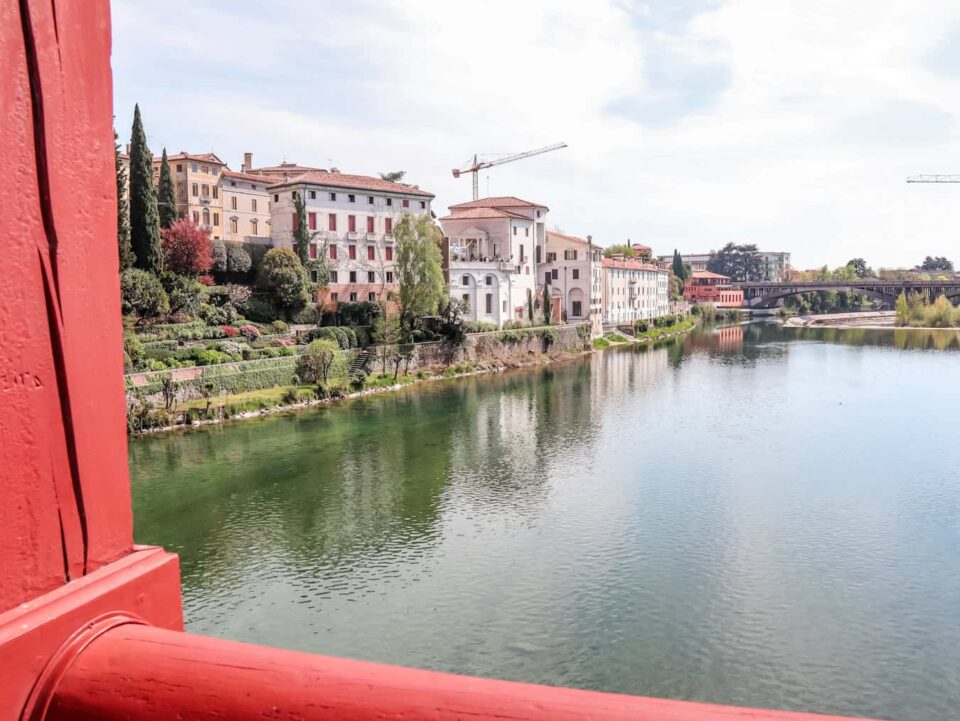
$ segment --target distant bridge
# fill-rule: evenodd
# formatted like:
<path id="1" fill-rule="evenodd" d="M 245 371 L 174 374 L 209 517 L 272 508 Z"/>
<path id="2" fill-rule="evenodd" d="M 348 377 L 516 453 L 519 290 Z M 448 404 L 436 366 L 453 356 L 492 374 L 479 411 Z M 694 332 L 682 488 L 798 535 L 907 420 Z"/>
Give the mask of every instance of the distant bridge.
<path id="1" fill-rule="evenodd" d="M 892 307 L 900 294 L 915 292 L 928 294 L 931 300 L 942 295 L 954 302 L 960 297 L 960 280 L 944 281 L 908 281 L 859 279 L 855 281 L 748 282 L 734 284 L 744 291 L 744 308 L 773 308 L 786 297 L 814 291 L 839 291 L 859 294 L 872 298 Z"/>

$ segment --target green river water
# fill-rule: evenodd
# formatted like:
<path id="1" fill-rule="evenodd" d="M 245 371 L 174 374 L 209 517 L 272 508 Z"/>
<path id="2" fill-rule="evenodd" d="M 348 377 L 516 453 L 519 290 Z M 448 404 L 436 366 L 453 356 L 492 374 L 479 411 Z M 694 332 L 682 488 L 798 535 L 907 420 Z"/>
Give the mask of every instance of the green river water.
<path id="1" fill-rule="evenodd" d="M 163 545 L 181 556 L 187 629 L 227 638 L 396 664 L 566 686 L 723 703 L 914 720 L 956 719 L 960 713 L 960 359 L 957 332 L 808 329 L 755 324 L 699 333 L 665 346 L 610 351 L 564 365 L 420 385 L 406 391 L 218 427 L 130 441 L 137 542 Z"/>

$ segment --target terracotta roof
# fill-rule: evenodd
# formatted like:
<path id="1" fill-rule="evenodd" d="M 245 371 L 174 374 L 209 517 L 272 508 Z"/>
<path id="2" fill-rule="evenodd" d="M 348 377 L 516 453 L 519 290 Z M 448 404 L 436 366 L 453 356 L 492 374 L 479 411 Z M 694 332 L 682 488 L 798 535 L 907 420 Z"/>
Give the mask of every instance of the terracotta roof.
<path id="1" fill-rule="evenodd" d="M 731 277 L 720 274 L 715 273 L 708 271 L 694 271 L 691 277 L 698 278 L 719 278 L 727 280 L 730 280 Z"/>
<path id="2" fill-rule="evenodd" d="M 587 240 L 579 237 L 566 234 L 555 231 L 548 231 L 546 232 L 548 242 L 552 236 L 554 237 L 566 240 L 585 245 L 589 244 Z"/>
<path id="3" fill-rule="evenodd" d="M 433 194 L 411 185 L 383 180 L 369 176 L 353 175 L 320 171 L 309 171 L 277 183 L 270 187 L 275 188 L 291 185 L 309 184 L 367 191 L 387 192 L 408 195 L 415 195 L 433 199 Z"/>
<path id="4" fill-rule="evenodd" d="M 268 176 L 239 172 L 225 168 L 222 172 L 223 177 L 233 178 L 246 181 L 269 184 L 273 184 L 276 179 Z"/>
<path id="5" fill-rule="evenodd" d="M 520 199 L 513 196 L 495 196 L 449 206 L 450 210 L 462 208 L 509 208 L 516 207 L 539 208 L 548 209 L 547 206 Z"/>
<path id="6" fill-rule="evenodd" d="M 179 153 L 172 155 L 168 155 L 168 161 L 179 160 L 192 160 L 202 162 L 213 163 L 222 165 L 226 165 L 215 153 L 193 154 L 188 153 L 185 151 L 180 151 Z M 157 161 L 161 160 L 161 156 L 157 156 L 153 159 Z"/>
<path id="7" fill-rule="evenodd" d="M 481 208 L 477 208 L 457 209 L 451 214 L 440 219 L 441 220 L 456 220 L 479 219 L 502 218 L 519 219 L 529 221 L 529 217 L 507 211 L 491 208 Z"/>
<path id="8" fill-rule="evenodd" d="M 272 166 L 265 166 L 257 168 L 253 168 L 246 171 L 256 174 L 292 173 L 297 174 L 305 172 L 314 171 L 326 172 L 326 169 L 309 166 L 302 166 L 295 163 L 281 163 L 280 165 Z"/>
<path id="9" fill-rule="evenodd" d="M 645 263 L 633 260 L 620 261 L 605 257 L 602 261 L 602 267 L 606 268 L 632 270 L 641 270 L 667 272 L 650 263 Z"/>

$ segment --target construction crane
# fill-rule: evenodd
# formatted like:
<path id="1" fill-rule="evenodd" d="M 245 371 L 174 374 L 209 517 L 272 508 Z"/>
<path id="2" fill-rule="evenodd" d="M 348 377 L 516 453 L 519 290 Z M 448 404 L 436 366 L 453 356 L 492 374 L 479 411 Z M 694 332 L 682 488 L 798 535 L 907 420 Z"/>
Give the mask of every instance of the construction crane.
<path id="1" fill-rule="evenodd" d="M 567 147 L 566 143 L 562 142 L 528 151 L 510 155 L 489 161 L 481 161 L 479 155 L 475 154 L 472 159 L 467 161 L 468 167 L 452 170 L 453 177 L 458 178 L 465 173 L 473 173 L 472 184 L 473 200 L 479 200 L 479 171 L 488 168 L 545 153 Z"/>
<path id="2" fill-rule="evenodd" d="M 908 177 L 906 183 L 960 183 L 960 175 L 929 174 L 927 175 L 917 175 Z"/>

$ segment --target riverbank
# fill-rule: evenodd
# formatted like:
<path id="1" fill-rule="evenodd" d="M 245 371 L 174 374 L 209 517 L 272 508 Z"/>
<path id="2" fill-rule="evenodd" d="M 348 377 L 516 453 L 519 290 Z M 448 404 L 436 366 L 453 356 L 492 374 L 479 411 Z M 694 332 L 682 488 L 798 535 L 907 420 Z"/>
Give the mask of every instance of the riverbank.
<path id="1" fill-rule="evenodd" d="M 608 348 L 634 344 L 654 343 L 686 335 L 697 327 L 698 321 L 693 317 L 687 317 L 681 322 L 660 328 L 650 327 L 644 331 L 637 332 L 632 336 L 618 330 L 605 333 L 602 337 L 593 340 L 593 349 L 602 351 Z"/>
<path id="2" fill-rule="evenodd" d="M 787 327 L 826 327 L 849 328 L 893 328 L 896 315 L 895 311 L 869 311 L 815 315 L 805 315 L 788 318 L 783 324 Z"/>

